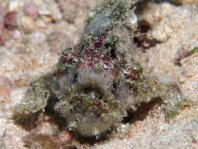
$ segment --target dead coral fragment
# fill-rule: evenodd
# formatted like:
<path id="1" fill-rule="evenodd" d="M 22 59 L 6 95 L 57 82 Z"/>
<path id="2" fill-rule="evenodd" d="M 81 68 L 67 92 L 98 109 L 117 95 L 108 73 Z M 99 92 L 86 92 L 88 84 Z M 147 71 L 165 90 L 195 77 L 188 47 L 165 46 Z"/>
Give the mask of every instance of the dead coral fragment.
<path id="1" fill-rule="evenodd" d="M 186 58 L 190 57 L 195 54 L 198 53 L 198 47 L 194 47 L 192 50 L 191 47 L 183 47 L 179 50 L 178 50 L 175 56 L 174 60 L 174 64 L 180 66 L 182 66 L 182 60 L 186 59 Z"/>
<path id="2" fill-rule="evenodd" d="M 4 25 L 7 29 L 11 30 L 15 28 L 17 25 L 16 16 L 16 12 L 7 12 L 4 17 Z"/>

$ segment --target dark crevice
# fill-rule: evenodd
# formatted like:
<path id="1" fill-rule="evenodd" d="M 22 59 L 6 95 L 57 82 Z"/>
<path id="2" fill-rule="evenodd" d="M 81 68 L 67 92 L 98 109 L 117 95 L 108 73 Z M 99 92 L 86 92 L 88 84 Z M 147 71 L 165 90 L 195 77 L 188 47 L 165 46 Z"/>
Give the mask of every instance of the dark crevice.
<path id="1" fill-rule="evenodd" d="M 53 96 L 50 98 L 49 99 L 47 105 L 45 109 L 45 113 L 44 114 L 48 115 L 50 117 L 50 121 L 53 123 L 57 124 L 58 128 L 60 131 L 65 130 L 67 129 L 66 122 L 66 121 L 59 113 L 54 110 L 54 108 L 56 104 L 59 100 L 59 99 Z"/>
<path id="2" fill-rule="evenodd" d="M 134 42 L 137 46 L 138 47 L 142 48 L 142 51 L 145 52 L 147 48 L 148 49 L 152 47 L 156 46 L 157 43 L 161 43 L 155 39 L 149 39 L 147 35 L 145 34 L 139 34 L 141 35 L 136 35 L 134 38 Z"/>
<path id="3" fill-rule="evenodd" d="M 77 72 L 76 74 L 75 72 L 73 78 L 73 83 L 77 82 L 78 76 Z"/>
<path id="4" fill-rule="evenodd" d="M 37 126 L 37 121 L 38 117 L 41 112 L 36 112 L 36 113 L 25 116 L 23 116 L 23 118 L 18 119 L 18 117 L 19 117 L 17 113 L 15 115 L 15 112 L 12 118 L 13 119 L 15 124 L 20 126 L 24 129 L 28 131 L 30 131 Z"/>
<path id="5" fill-rule="evenodd" d="M 147 20 L 143 19 L 138 22 L 138 27 L 137 31 L 141 33 L 146 33 L 153 28 L 152 27 L 151 25 Z"/>
<path id="6" fill-rule="evenodd" d="M 112 131 L 110 131 L 100 134 L 100 138 L 96 138 L 95 136 L 91 137 L 87 137 L 77 134 L 79 135 L 76 135 L 77 140 L 82 144 L 87 144 L 92 146 L 96 143 L 99 143 L 104 141 L 108 141 L 109 137 L 110 134 L 111 136 Z"/>
<path id="7" fill-rule="evenodd" d="M 181 1 L 179 4 L 179 2 L 175 2 L 170 0 L 152 0 L 156 3 L 161 3 L 168 2 L 176 6 L 178 6 L 182 5 Z"/>
<path id="8" fill-rule="evenodd" d="M 147 34 L 147 32 L 148 32 L 152 29 L 152 25 L 147 20 L 143 19 L 138 22 L 138 27 L 137 32 L 133 40 L 133 41 L 137 46 L 138 47 L 142 48 L 143 52 L 145 52 L 145 49 L 148 49 L 155 46 L 157 43 L 161 43 L 155 39 L 149 38 Z"/>
<path id="9" fill-rule="evenodd" d="M 110 52 L 111 54 L 111 56 L 114 60 L 117 56 L 116 55 L 116 51 L 113 47 Z"/>
<path id="10" fill-rule="evenodd" d="M 161 106 L 160 105 L 162 104 L 162 99 L 159 97 L 156 98 L 151 101 L 152 102 L 146 103 L 144 102 L 140 104 L 140 106 L 136 109 L 138 110 L 134 111 L 131 109 L 129 109 L 127 110 L 128 116 L 124 118 L 125 119 L 121 122 L 123 123 L 130 123 L 130 124 L 140 120 L 141 121 L 143 121 L 148 115 L 149 111 L 155 107 L 157 105 Z"/>

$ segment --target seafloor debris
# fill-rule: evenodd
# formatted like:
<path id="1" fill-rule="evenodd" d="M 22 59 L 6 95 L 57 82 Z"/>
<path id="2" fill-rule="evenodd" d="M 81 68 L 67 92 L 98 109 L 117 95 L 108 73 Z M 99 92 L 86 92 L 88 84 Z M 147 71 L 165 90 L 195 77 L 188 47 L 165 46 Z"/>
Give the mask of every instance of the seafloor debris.
<path id="1" fill-rule="evenodd" d="M 38 17 L 38 11 L 36 5 L 32 2 L 28 2 L 30 3 L 26 3 L 24 6 L 24 10 L 23 10 L 25 14 L 29 16 L 34 20 Z"/>
<path id="2" fill-rule="evenodd" d="M 11 30 L 17 26 L 16 16 L 16 12 L 12 11 L 13 12 L 7 12 L 4 17 L 4 24 L 7 29 Z"/>
<path id="3" fill-rule="evenodd" d="M 175 56 L 174 60 L 174 64 L 180 66 L 182 66 L 182 60 L 183 60 L 193 55 L 194 54 L 198 53 L 198 47 L 197 46 L 191 47 L 192 46 L 188 47 L 190 46 L 184 46 L 179 50 L 178 50 Z"/>
<path id="4" fill-rule="evenodd" d="M 28 148 L 32 148 L 30 149 L 34 148 L 47 149 L 57 149 L 59 148 L 52 140 L 49 136 L 41 134 L 31 134 L 29 135 L 28 135 L 23 138 L 24 144 L 25 147 Z"/>
<path id="5" fill-rule="evenodd" d="M 82 136 L 87 137 L 94 137 L 99 138 L 109 130 L 120 125 L 123 118 L 127 116 L 127 110 L 131 109 L 135 112 L 142 103 L 148 103 L 155 99 L 162 100 L 165 106 L 168 119 L 175 115 L 184 98 L 177 84 L 168 77 L 156 77 L 143 75 L 143 70 L 139 63 L 132 58 L 131 52 L 133 44 L 133 40 L 136 33 L 134 29 L 127 26 L 131 21 L 131 16 L 134 16 L 134 8 L 139 0 L 108 0 L 102 5 L 98 7 L 89 18 L 80 42 L 74 47 L 62 49 L 60 58 L 56 68 L 53 72 L 42 77 L 31 84 L 24 101 L 15 108 L 13 117 L 16 122 L 22 123 L 27 120 L 36 115 L 41 111 L 45 110 L 46 113 L 53 113 L 61 117 L 63 123 L 67 125 L 69 130 L 73 131 Z"/>

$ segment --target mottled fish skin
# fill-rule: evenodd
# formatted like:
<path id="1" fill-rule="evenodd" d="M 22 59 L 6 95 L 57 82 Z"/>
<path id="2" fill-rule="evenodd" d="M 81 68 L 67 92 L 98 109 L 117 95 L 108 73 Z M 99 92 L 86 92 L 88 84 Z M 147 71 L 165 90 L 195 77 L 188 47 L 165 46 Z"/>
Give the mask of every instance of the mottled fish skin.
<path id="1" fill-rule="evenodd" d="M 126 115 L 128 109 L 136 110 L 141 104 L 149 102 L 156 98 L 160 98 L 166 106 L 167 116 L 177 112 L 177 109 L 184 98 L 177 84 L 168 77 L 156 77 L 143 75 L 143 70 L 139 63 L 132 58 L 131 51 L 133 46 L 132 42 L 135 32 L 135 28 L 128 28 L 131 16 L 134 15 L 134 8 L 137 4 L 138 0 L 109 0 L 95 10 L 95 14 L 89 18 L 82 37 L 80 43 L 73 48 L 63 49 L 55 71 L 42 77 L 31 84 L 28 91 L 24 102 L 16 106 L 13 118 L 17 121 L 22 121 L 41 111 L 46 108 L 62 117 L 69 130 L 73 131 L 82 136 L 87 137 L 94 137 L 98 138 L 113 127 L 117 127 Z"/>

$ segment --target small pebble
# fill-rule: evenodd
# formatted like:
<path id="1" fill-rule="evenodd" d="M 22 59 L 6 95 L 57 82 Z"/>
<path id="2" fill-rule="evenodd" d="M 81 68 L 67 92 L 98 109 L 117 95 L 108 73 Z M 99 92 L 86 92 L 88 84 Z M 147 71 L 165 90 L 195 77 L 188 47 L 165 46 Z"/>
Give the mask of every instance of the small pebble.
<path id="1" fill-rule="evenodd" d="M 3 35 L 0 35 L 0 46 L 3 46 L 5 43 L 5 39 Z"/>
<path id="2" fill-rule="evenodd" d="M 4 17 L 4 26 L 9 30 L 10 30 L 14 29 L 17 25 L 16 16 L 16 12 L 12 11 L 10 11 L 6 13 Z"/>
<path id="3" fill-rule="evenodd" d="M 62 15 L 56 2 L 51 0 L 44 0 L 41 2 L 43 3 L 39 5 L 39 10 L 38 12 L 40 16 L 45 17 L 43 16 L 47 17 L 47 19 L 51 18 L 51 20 L 56 21 L 54 22 L 59 21 L 62 19 Z"/>
<path id="4" fill-rule="evenodd" d="M 67 144 L 72 141 L 73 138 L 74 140 L 74 135 L 68 131 L 64 131 L 62 132 L 57 136 L 53 137 L 52 141 L 53 139 L 53 143 L 54 142 L 59 145 L 62 145 Z"/>
<path id="5" fill-rule="evenodd" d="M 2 149 L 6 149 L 5 142 L 4 138 L 1 136 L 0 137 L 0 148 Z"/>
<path id="6" fill-rule="evenodd" d="M 24 10 L 23 10 L 25 14 L 32 18 L 34 20 L 38 17 L 38 13 L 37 6 L 32 2 L 28 2 L 30 3 L 26 3 L 24 6 Z"/>
<path id="7" fill-rule="evenodd" d="M 39 28 L 46 29 L 47 27 L 46 23 L 41 19 L 37 19 L 36 22 L 36 26 Z"/>
<path id="8" fill-rule="evenodd" d="M 0 76 L 0 107 L 6 100 L 7 102 L 10 96 L 11 82 L 8 80 L 9 79 L 3 76 Z"/>
<path id="9" fill-rule="evenodd" d="M 43 44 L 45 42 L 46 38 L 45 34 L 40 32 L 35 32 L 31 34 L 31 42 L 34 44 Z"/>
<path id="10" fill-rule="evenodd" d="M 18 25 L 21 30 L 26 33 L 30 33 L 34 31 L 35 31 L 36 27 L 35 22 L 31 19 L 33 18 L 27 17 L 21 17 L 23 18 L 19 18 L 19 20 Z"/>
<path id="11" fill-rule="evenodd" d="M 15 30 L 13 33 L 12 37 L 16 40 L 19 40 L 21 37 L 21 32 L 19 30 Z"/>
<path id="12" fill-rule="evenodd" d="M 52 23 L 54 20 L 52 16 L 50 15 L 42 15 L 41 18 L 46 24 Z"/>
<path id="13" fill-rule="evenodd" d="M 78 4 L 71 1 L 58 0 L 58 4 L 60 8 L 63 13 L 63 18 L 67 21 L 71 23 L 73 23 L 76 17 L 77 13 L 74 12 L 78 12 L 79 7 Z"/>
<path id="14" fill-rule="evenodd" d="M 4 19 L 0 14 L 0 33 L 2 33 L 4 28 Z"/>
<path id="15" fill-rule="evenodd" d="M 0 32 L 1 34 L 4 28 L 4 9 L 0 4 Z"/>
<path id="16" fill-rule="evenodd" d="M 20 4 L 18 0 L 10 0 L 9 5 L 9 11 L 18 11 L 20 7 Z"/>

